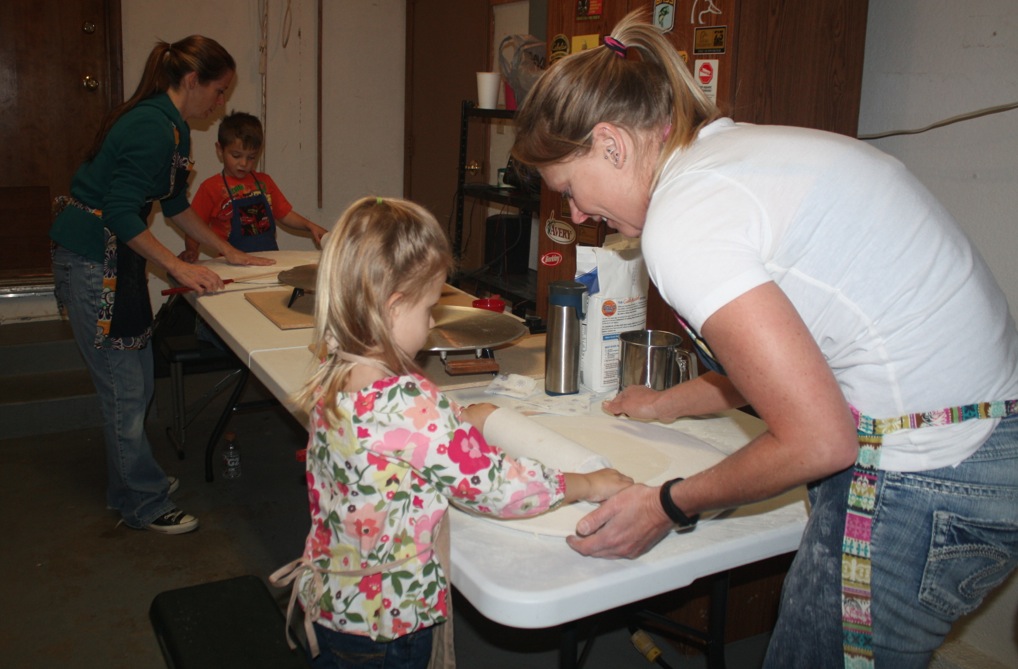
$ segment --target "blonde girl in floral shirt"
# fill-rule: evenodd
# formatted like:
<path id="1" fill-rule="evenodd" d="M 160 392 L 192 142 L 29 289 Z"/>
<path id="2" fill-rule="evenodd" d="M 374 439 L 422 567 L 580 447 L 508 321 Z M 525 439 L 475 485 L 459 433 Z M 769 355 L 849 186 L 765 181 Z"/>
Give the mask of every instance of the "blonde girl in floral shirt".
<path id="1" fill-rule="evenodd" d="M 453 259 L 447 237 L 431 213 L 408 201 L 367 197 L 351 205 L 326 241 L 319 266 L 314 340 L 323 362 L 298 399 L 310 414 L 307 474 L 312 525 L 302 557 L 271 577 L 277 585 L 295 581 L 294 595 L 305 608 L 305 623 L 314 667 L 428 667 L 433 647 L 448 654 L 439 660 L 451 667 L 451 637 L 433 643 L 433 630 L 451 631 L 449 582 L 443 556 L 448 552 L 447 512 L 450 502 L 471 511 L 506 518 L 530 516 L 576 500 L 601 501 L 633 482 L 610 468 L 589 474 L 564 473 L 526 458 L 514 459 L 485 441 L 480 430 L 494 406 L 485 403 L 462 408 L 447 398 L 414 362 L 433 325 L 431 309 L 438 301 Z"/>

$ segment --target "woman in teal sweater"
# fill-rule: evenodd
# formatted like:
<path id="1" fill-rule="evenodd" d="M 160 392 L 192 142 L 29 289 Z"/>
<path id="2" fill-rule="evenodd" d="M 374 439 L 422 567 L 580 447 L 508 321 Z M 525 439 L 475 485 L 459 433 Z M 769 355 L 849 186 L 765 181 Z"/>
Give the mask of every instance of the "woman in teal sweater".
<path id="1" fill-rule="evenodd" d="M 195 34 L 173 44 L 159 42 L 148 57 L 142 79 L 131 98 L 106 114 L 90 152 L 72 180 L 70 197 L 58 197 L 59 212 L 49 233 L 54 243 L 53 268 L 57 300 L 63 305 L 100 397 L 104 417 L 108 476 L 107 505 L 120 513 L 126 526 L 177 535 L 198 528 L 198 519 L 179 510 L 168 497 L 177 480 L 168 478 L 155 460 L 144 429 L 145 415 L 153 393 L 153 358 L 148 342 L 151 335 L 152 311 L 147 289 L 146 261 L 156 263 L 179 282 L 201 294 L 223 288 L 221 277 L 205 267 L 182 262 L 147 229 L 152 203 L 159 200 L 164 216 L 235 264 L 270 264 L 274 261 L 244 254 L 217 237 L 191 210 L 185 193 L 191 165 L 188 119 L 203 118 L 224 103 L 224 95 L 234 79 L 235 61 L 218 42 Z"/>

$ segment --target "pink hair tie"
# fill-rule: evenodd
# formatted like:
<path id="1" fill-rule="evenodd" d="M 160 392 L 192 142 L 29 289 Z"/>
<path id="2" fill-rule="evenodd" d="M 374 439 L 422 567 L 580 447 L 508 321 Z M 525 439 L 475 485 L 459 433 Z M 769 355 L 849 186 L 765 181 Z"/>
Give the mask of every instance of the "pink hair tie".
<path id="1" fill-rule="evenodd" d="M 615 38 L 609 35 L 604 37 L 604 45 L 619 57 L 622 58 L 626 58 L 628 50 L 628 48 Z"/>

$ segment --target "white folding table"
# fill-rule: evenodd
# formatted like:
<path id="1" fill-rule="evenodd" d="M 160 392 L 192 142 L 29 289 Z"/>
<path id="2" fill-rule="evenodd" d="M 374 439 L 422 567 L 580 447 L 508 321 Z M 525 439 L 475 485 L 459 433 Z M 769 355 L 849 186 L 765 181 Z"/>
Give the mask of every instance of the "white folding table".
<path id="1" fill-rule="evenodd" d="M 743 507 L 701 524 L 695 531 L 668 536 L 648 553 L 634 560 L 608 560 L 584 557 L 572 551 L 561 537 L 541 536 L 515 530 L 459 512 L 452 514 L 452 582 L 477 610 L 491 620 L 513 627 L 533 629 L 562 625 L 687 586 L 694 580 L 796 550 L 807 519 L 804 491 L 800 488 L 768 501 Z M 192 299 L 198 312 L 249 367 L 252 373 L 303 422 L 305 417 L 288 402 L 316 364 L 310 349 L 311 329 L 281 330 L 243 297 L 248 290 L 267 290 L 273 282 L 265 277 L 245 282 L 244 276 L 263 275 L 268 268 L 236 267 L 212 260 L 208 264 L 225 278 L 236 279 L 223 292 Z M 741 412 L 734 411 L 703 418 L 680 419 L 669 427 L 694 436 L 726 454 L 737 450 L 763 429 L 762 422 Z M 539 376 L 543 371 L 543 336 L 536 334 L 495 351 L 503 372 Z M 491 375 L 448 377 L 436 356 L 425 365 L 425 372 L 459 402 L 490 401 L 503 404 L 499 397 L 483 393 Z M 318 252 L 274 252 L 259 255 L 276 257 L 278 270 L 318 261 Z M 715 648 L 710 661 L 711 666 L 723 666 L 723 652 L 719 658 Z M 562 666 L 571 666 L 576 657 L 563 652 Z M 599 412 L 599 401 L 593 401 L 590 412 Z"/>

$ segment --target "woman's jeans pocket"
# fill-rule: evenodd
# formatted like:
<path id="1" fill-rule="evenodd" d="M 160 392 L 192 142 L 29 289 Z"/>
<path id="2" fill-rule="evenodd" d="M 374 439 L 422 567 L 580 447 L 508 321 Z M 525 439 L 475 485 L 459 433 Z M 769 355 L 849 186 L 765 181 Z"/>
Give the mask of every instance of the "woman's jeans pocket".
<path id="1" fill-rule="evenodd" d="M 957 619 L 977 609 L 985 597 L 1018 566 L 1018 419 L 1012 417 L 1001 422 L 982 447 L 957 466 L 912 473 L 882 472 L 873 526 L 872 599 L 874 643 L 878 665 L 903 669 L 924 666 Z"/>
<path id="2" fill-rule="evenodd" d="M 1013 522 L 972 519 L 944 511 L 936 511 L 933 515 L 933 531 L 928 559 L 921 584 L 919 596 L 924 605 L 942 614 L 951 616 L 964 615 L 974 610 L 986 595 L 1003 581 L 1015 567 L 1018 553 L 1018 523 Z"/>

